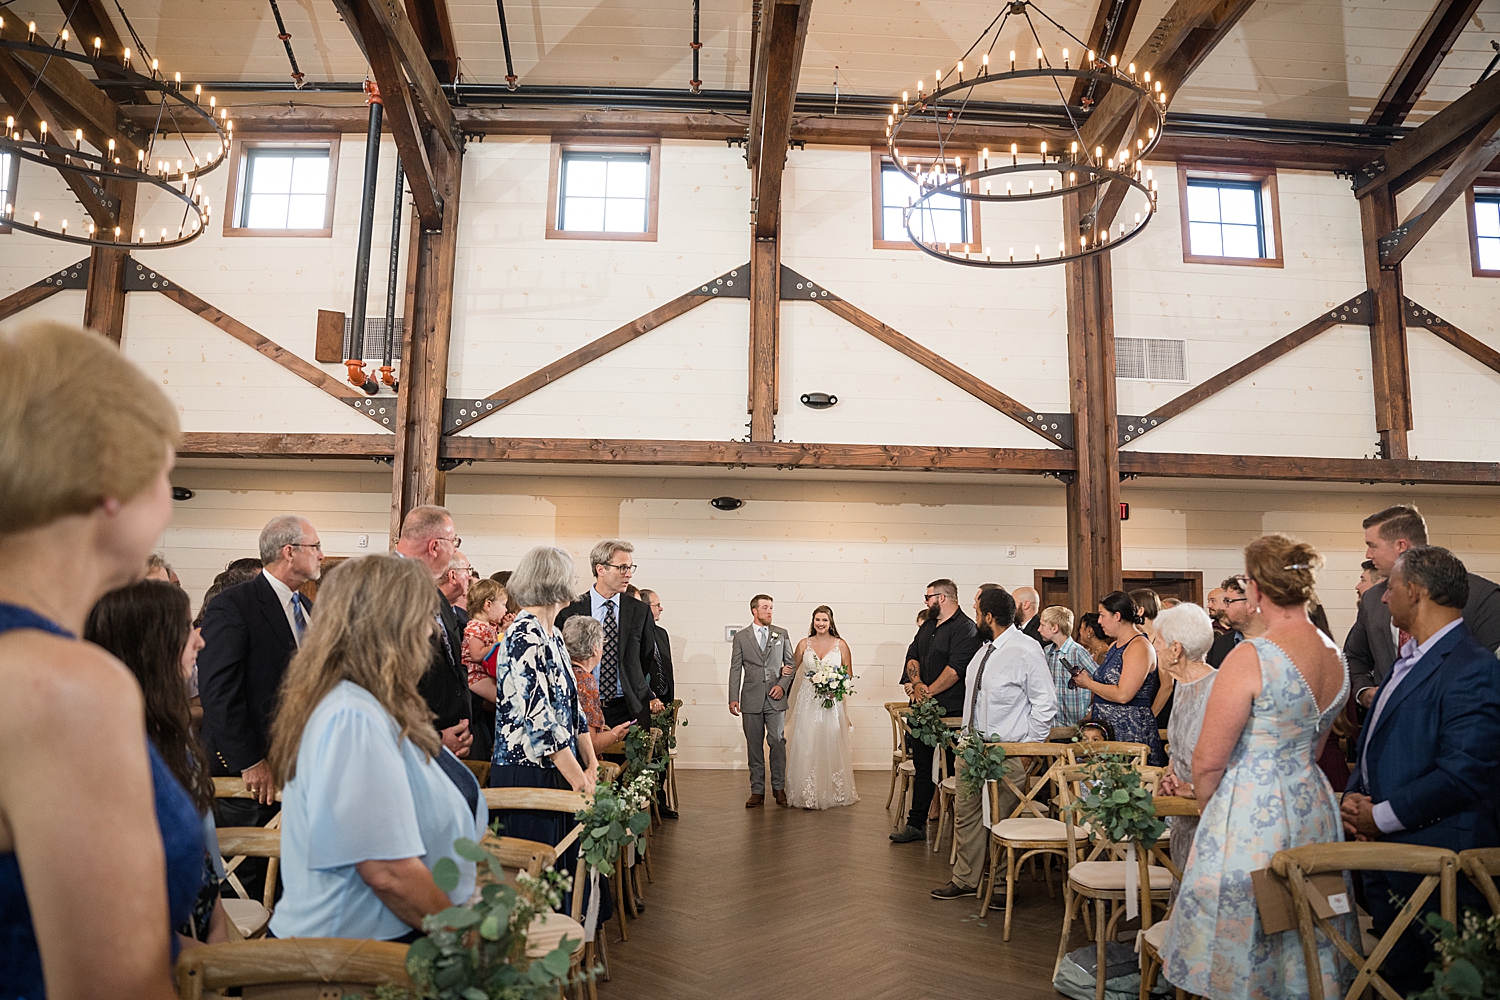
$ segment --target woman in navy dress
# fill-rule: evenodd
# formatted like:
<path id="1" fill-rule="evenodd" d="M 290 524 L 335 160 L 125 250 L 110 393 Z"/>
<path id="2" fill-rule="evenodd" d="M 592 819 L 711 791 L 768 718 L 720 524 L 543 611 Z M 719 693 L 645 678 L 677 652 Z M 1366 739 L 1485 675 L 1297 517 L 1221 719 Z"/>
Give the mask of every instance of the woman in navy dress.
<path id="1" fill-rule="evenodd" d="M 72 1000 L 100 993 L 156 1000 L 175 998 L 171 969 L 179 943 L 171 930 L 191 913 L 203 876 L 204 838 L 192 801 L 147 741 L 141 691 L 133 677 L 112 655 L 76 639 L 92 606 L 103 594 L 144 577 L 147 557 L 171 518 L 171 471 L 178 428 L 175 409 L 159 388 L 100 336 L 56 324 L 39 324 L 0 332 L 0 693 L 0 980 L 0 1000 Z M 101 843 L 108 849 L 108 864 L 98 864 Z"/>
<path id="2" fill-rule="evenodd" d="M 1147 764 L 1164 767 L 1168 762 L 1151 705 L 1160 685 L 1154 648 L 1140 627 L 1141 617 L 1132 598 L 1124 592 L 1116 591 L 1105 596 L 1098 605 L 1099 625 L 1112 641 L 1104 661 L 1092 674 L 1079 673 L 1074 682 L 1094 694 L 1090 715 L 1111 724 L 1118 741 L 1140 743 L 1149 747 Z"/>

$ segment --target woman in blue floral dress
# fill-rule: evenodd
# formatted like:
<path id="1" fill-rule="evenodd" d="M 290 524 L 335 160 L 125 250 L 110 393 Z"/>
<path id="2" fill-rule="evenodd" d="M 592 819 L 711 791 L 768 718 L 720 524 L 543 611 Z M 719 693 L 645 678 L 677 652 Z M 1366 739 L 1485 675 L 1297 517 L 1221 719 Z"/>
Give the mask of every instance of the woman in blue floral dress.
<path id="1" fill-rule="evenodd" d="M 1267 936 L 1261 928 L 1249 873 L 1266 868 L 1278 850 L 1344 840 L 1336 797 L 1315 761 L 1348 694 L 1347 672 L 1336 648 L 1311 623 L 1306 606 L 1313 597 L 1313 572 L 1323 561 L 1312 547 L 1277 534 L 1259 538 L 1246 548 L 1246 597 L 1258 607 L 1269 629 L 1264 636 L 1245 641 L 1226 657 L 1212 688 L 1193 758 L 1195 794 L 1204 805 L 1163 950 L 1165 976 L 1174 986 L 1211 999 L 1294 1000 L 1310 995 L 1301 943 L 1294 930 Z M 1317 943 L 1324 996 L 1342 996 L 1355 971 L 1321 934 Z M 1333 918 L 1345 939 L 1359 940 L 1355 916 Z"/>
<path id="2" fill-rule="evenodd" d="M 1105 596 L 1098 605 L 1098 623 L 1112 641 L 1104 661 L 1092 674 L 1078 673 L 1073 682 L 1094 694 L 1090 717 L 1110 723 L 1118 741 L 1140 743 L 1149 747 L 1148 765 L 1165 767 L 1167 760 L 1152 705 L 1160 686 L 1155 650 L 1140 627 L 1142 618 L 1133 599 L 1125 592 L 1115 591 Z"/>

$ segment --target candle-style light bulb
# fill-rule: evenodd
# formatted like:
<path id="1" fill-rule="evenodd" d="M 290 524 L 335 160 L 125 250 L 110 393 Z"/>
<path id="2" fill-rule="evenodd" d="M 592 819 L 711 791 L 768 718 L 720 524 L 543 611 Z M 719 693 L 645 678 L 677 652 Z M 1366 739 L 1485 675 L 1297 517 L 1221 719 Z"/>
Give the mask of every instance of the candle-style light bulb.
<path id="1" fill-rule="evenodd" d="M 987 74 L 988 70 L 989 60 L 988 52 L 982 55 L 982 73 Z"/>
<path id="2" fill-rule="evenodd" d="M 1096 146 L 1094 157 L 1095 161 L 1097 162 L 1103 158 L 1103 151 L 1102 146 Z"/>
<path id="3" fill-rule="evenodd" d="M 62 219 L 60 225 L 60 231 L 62 235 L 66 235 L 68 223 L 68 219 Z"/>
<path id="4" fill-rule="evenodd" d="M 1116 69 L 1118 65 L 1118 55 L 1111 55 L 1109 61 L 1110 65 L 1112 69 Z"/>
<path id="5" fill-rule="evenodd" d="M 66 27 L 61 30 L 59 36 L 61 48 L 65 49 L 69 39 L 69 32 Z"/>
<path id="6" fill-rule="evenodd" d="M 1036 244 L 1035 248 L 1035 256 L 1038 261 L 1040 260 L 1040 246 Z"/>
<path id="7" fill-rule="evenodd" d="M 1037 47 L 1037 57 L 1038 69 L 1043 68 L 1044 53 L 1042 47 Z"/>
<path id="8" fill-rule="evenodd" d="M 99 57 L 102 47 L 102 38 L 96 37 L 93 45 L 95 58 Z"/>
<path id="9" fill-rule="evenodd" d="M 919 97 L 922 95 L 924 87 L 923 85 L 923 81 L 919 79 L 917 83 L 917 90 Z"/>
<path id="10" fill-rule="evenodd" d="M 1060 241 L 1059 246 L 1059 254 L 1058 252 L 1059 259 L 1065 255 L 1065 242 Z"/>
<path id="11" fill-rule="evenodd" d="M 1096 55 L 1094 50 L 1090 49 L 1087 54 L 1087 63 L 1092 64 L 1096 62 Z"/>
<path id="12" fill-rule="evenodd" d="M 961 79 L 964 67 L 963 63 L 961 60 L 956 63 L 956 71 L 960 78 Z"/>
<path id="13" fill-rule="evenodd" d="M 1008 253 L 1008 260 L 1013 263 L 1014 261 L 1014 254 L 1015 252 L 1013 247 L 1010 247 Z"/>
<path id="14" fill-rule="evenodd" d="M 144 150 L 138 150 L 137 155 L 138 160 L 138 164 L 142 163 L 145 155 Z"/>
<path id="15" fill-rule="evenodd" d="M 164 226 L 161 230 L 161 236 L 160 238 L 162 242 L 166 242 L 168 230 Z"/>
<path id="16" fill-rule="evenodd" d="M 1127 72 L 1133 79 L 1136 74 L 1136 64 L 1132 62 L 1128 64 Z"/>
<path id="17" fill-rule="evenodd" d="M 1077 140 L 1070 143 L 1070 157 L 1076 157 L 1078 150 L 1078 144 Z"/>
<path id="18" fill-rule="evenodd" d="M 1087 248 L 1087 237 L 1081 234 L 1079 238 L 1080 246 L 1080 250 L 1083 250 Z"/>
<path id="19" fill-rule="evenodd" d="M 141 227 L 139 235 L 139 242 L 143 243 L 146 237 L 146 231 L 144 227 Z"/>
<path id="20" fill-rule="evenodd" d="M 118 241 L 120 237 L 122 232 L 122 227 L 116 226 L 113 231 L 114 240 Z"/>
<path id="21" fill-rule="evenodd" d="M 48 126 L 47 122 L 43 120 L 39 124 L 41 136 L 42 136 L 44 142 L 48 131 Z"/>
<path id="22" fill-rule="evenodd" d="M 6 129 L 8 133 L 14 129 L 14 116 L 7 116 L 6 123 Z"/>
<path id="23" fill-rule="evenodd" d="M 200 84 L 195 86 L 194 91 L 195 100 L 201 96 L 202 89 Z"/>
<path id="24" fill-rule="evenodd" d="M 180 72 L 174 72 L 174 81 L 176 88 L 180 90 L 182 81 Z"/>
<path id="25" fill-rule="evenodd" d="M 1040 142 L 1040 150 L 1042 158 L 1045 160 L 1047 153 L 1047 141 Z"/>
<path id="26" fill-rule="evenodd" d="M 1143 80 L 1144 84 L 1149 85 L 1151 82 L 1151 75 L 1150 71 L 1145 71 L 1143 74 Z"/>
<path id="27" fill-rule="evenodd" d="M 123 63 L 126 68 L 130 67 L 131 59 L 131 51 L 129 47 L 123 49 Z"/>
<path id="28" fill-rule="evenodd" d="M 1010 68 L 1013 73 L 1015 70 L 1016 52 L 1012 49 L 1009 54 L 1010 62 Z"/>
<path id="29" fill-rule="evenodd" d="M 1076 172 L 1069 171 L 1069 184 L 1071 185 L 1076 184 L 1077 177 Z"/>
<path id="30" fill-rule="evenodd" d="M 1153 176 L 1153 170 L 1148 169 L 1146 173 L 1146 177 L 1148 181 L 1151 181 Z"/>
<path id="31" fill-rule="evenodd" d="M 1128 162 L 1130 154 L 1129 148 L 1124 148 L 1120 154 L 1120 158 L 1122 165 Z"/>
<path id="32" fill-rule="evenodd" d="M 1158 80 L 1155 83 L 1154 88 L 1157 93 L 1161 93 L 1162 89 L 1161 82 L 1162 81 Z"/>
<path id="33" fill-rule="evenodd" d="M 1011 197 L 1013 195 L 1011 182 L 1008 180 L 1006 183 L 1006 193 L 1007 197 Z"/>
<path id="34" fill-rule="evenodd" d="M 34 224 L 39 224 L 41 219 L 40 212 L 34 212 Z"/>
<path id="35" fill-rule="evenodd" d="M 36 27 L 36 22 L 31 20 L 28 24 L 28 43 L 32 43 L 35 41 Z"/>
<path id="36" fill-rule="evenodd" d="M 1139 225 L 1141 217 L 1139 212 L 1134 213 L 1134 220 L 1135 224 Z"/>
<path id="37" fill-rule="evenodd" d="M 1012 143 L 1011 148 L 1013 166 L 1017 164 L 1018 145 L 1016 143 Z"/>
<path id="38" fill-rule="evenodd" d="M 75 130 L 75 146 L 81 150 L 83 141 L 83 130 L 80 128 Z"/>
<path id="39" fill-rule="evenodd" d="M 210 96 L 209 102 L 211 111 L 216 107 L 216 96 Z"/>
<path id="40" fill-rule="evenodd" d="M 1155 131 L 1154 127 L 1148 127 L 1148 139 L 1154 140 L 1155 136 Z"/>
<path id="41" fill-rule="evenodd" d="M 1068 68 L 1069 58 L 1069 51 L 1066 47 L 1062 51 L 1062 55 L 1064 67 L 1066 69 Z"/>

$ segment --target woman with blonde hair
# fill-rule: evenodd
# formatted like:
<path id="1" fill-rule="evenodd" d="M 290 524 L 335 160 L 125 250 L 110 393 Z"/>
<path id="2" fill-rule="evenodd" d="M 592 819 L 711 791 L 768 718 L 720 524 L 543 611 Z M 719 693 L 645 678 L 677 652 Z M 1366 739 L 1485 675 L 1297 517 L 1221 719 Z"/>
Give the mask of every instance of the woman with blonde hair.
<path id="1" fill-rule="evenodd" d="M 1336 646 L 1314 626 L 1307 613 L 1322 557 L 1309 545 L 1275 533 L 1260 537 L 1245 548 L 1245 595 L 1267 624 L 1266 634 L 1243 641 L 1226 657 L 1212 685 L 1192 760 L 1192 784 L 1202 812 L 1163 950 L 1165 977 L 1175 986 L 1207 998 L 1283 998 L 1308 996 L 1308 979 L 1302 949 L 1294 935 L 1262 932 L 1249 873 L 1266 868 L 1277 852 L 1310 844 L 1343 841 L 1343 828 L 1334 794 L 1315 762 L 1348 694 L 1348 676 Z M 1354 970 L 1324 937 L 1319 939 L 1318 956 L 1324 995 L 1343 995 Z M 1346 939 L 1359 935 L 1353 913 L 1331 918 Z"/>
<path id="2" fill-rule="evenodd" d="M 455 839 L 481 840 L 488 821 L 487 808 L 474 775 L 443 746 L 417 684 L 430 664 L 430 644 L 439 599 L 422 564 L 388 554 L 349 559 L 329 573 L 320 586 L 318 611 L 283 681 L 268 759 L 282 792 L 282 896 L 269 927 L 276 937 L 325 937 L 415 940 L 424 917 L 465 901 L 475 886 L 475 864 L 454 854 Z M 442 857 L 457 863 L 461 879 L 451 894 L 439 889 L 430 872 Z"/>
<path id="3" fill-rule="evenodd" d="M 179 943 L 171 930 L 190 916 L 203 878 L 204 831 L 191 799 L 147 739 L 141 688 L 116 657 L 77 639 L 92 606 L 103 594 L 143 578 L 148 557 L 171 518 L 171 472 L 178 429 L 175 408 L 159 388 L 99 335 L 53 323 L 0 330 L 0 692 L 0 958 L 0 995 L 55 1000 L 98 996 L 103 983 L 112 995 L 163 1000 L 176 996 L 170 969 Z M 108 832 L 109 864 L 87 864 L 99 854 L 101 829 Z"/>

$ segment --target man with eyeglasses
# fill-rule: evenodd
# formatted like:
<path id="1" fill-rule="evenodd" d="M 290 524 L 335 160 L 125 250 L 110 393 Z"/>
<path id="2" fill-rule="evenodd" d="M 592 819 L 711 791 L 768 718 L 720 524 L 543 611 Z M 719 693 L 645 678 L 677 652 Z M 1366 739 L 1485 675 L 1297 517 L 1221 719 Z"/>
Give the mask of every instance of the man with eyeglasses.
<path id="1" fill-rule="evenodd" d="M 455 551 L 444 574 L 438 580 L 438 586 L 445 599 L 454 610 L 461 634 L 468 623 L 467 600 L 468 587 L 479 576 L 473 569 L 467 557 L 460 551 Z"/>
<path id="2" fill-rule="evenodd" d="M 1246 639 L 1263 635 L 1267 630 L 1259 609 L 1250 607 L 1245 588 L 1245 577 L 1237 575 L 1222 582 L 1223 594 L 1220 599 L 1223 609 L 1224 622 L 1228 630 L 1216 637 L 1206 659 L 1211 666 L 1218 668 L 1233 648 Z"/>
<path id="3" fill-rule="evenodd" d="M 279 689 L 289 660 L 301 645 L 311 617 L 312 605 L 298 590 L 304 583 L 319 579 L 323 551 L 317 531 L 306 519 L 296 515 L 278 515 L 265 524 L 258 541 L 262 571 L 248 581 L 222 590 L 204 607 L 201 637 L 205 644 L 198 656 L 199 692 L 203 713 L 202 738 L 214 776 L 241 777 L 253 799 L 218 799 L 218 821 L 221 826 L 262 826 L 276 814 L 276 784 L 266 758 Z M 264 880 L 264 862 L 248 873 L 253 881 Z"/>
<path id="4" fill-rule="evenodd" d="M 413 508 L 404 519 L 395 551 L 397 555 L 422 563 L 430 573 L 440 597 L 432 642 L 432 662 L 418 684 L 418 690 L 436 716 L 435 723 L 444 745 L 460 758 L 468 756 L 473 740 L 471 729 L 471 700 L 467 682 L 467 669 L 462 661 L 462 628 L 439 584 L 446 577 L 462 543 L 449 511 L 441 506 L 426 505 Z"/>
<path id="5" fill-rule="evenodd" d="M 652 712 L 661 710 L 662 703 L 651 690 L 650 671 L 655 659 L 656 637 L 655 621 L 647 605 L 626 595 L 636 567 L 633 561 L 633 545 L 626 540 L 608 539 L 595 544 L 590 556 L 595 585 L 559 613 L 554 623 L 560 628 L 567 619 L 579 615 L 592 616 L 602 624 L 604 637 L 603 656 L 594 670 L 606 725 L 612 727 L 632 719 L 649 730 Z"/>

